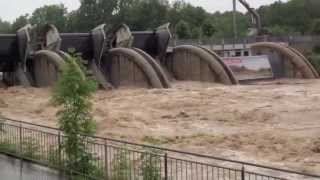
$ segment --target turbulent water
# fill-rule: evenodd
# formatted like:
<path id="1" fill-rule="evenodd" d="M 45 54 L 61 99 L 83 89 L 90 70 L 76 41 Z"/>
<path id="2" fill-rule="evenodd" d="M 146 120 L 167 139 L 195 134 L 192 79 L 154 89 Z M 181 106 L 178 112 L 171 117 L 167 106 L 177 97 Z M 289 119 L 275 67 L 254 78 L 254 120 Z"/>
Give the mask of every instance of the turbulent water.
<path id="1" fill-rule="evenodd" d="M 283 167 L 311 173 L 320 173 L 320 154 L 318 148 L 320 144 L 320 128 L 319 124 L 320 110 L 320 80 L 284 80 L 276 82 L 263 82 L 253 85 L 226 86 L 222 85 L 190 82 L 175 82 L 172 89 L 124 89 L 108 91 L 98 91 L 92 98 L 94 118 L 97 122 L 97 132 L 99 136 L 121 138 L 126 140 L 147 143 L 156 143 L 161 146 L 246 161 L 279 167 Z M 57 126 L 57 121 L 55 115 L 57 108 L 50 101 L 50 89 L 42 89 L 14 87 L 6 89 L 0 89 L 0 114 L 7 117 L 49 126 Z"/>

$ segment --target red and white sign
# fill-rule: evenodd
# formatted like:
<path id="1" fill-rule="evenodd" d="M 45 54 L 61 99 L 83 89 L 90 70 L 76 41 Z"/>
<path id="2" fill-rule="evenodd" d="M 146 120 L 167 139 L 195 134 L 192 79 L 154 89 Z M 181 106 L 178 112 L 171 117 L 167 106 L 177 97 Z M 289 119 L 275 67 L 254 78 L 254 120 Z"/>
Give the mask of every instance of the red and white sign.
<path id="1" fill-rule="evenodd" d="M 249 80 L 253 79 L 272 78 L 273 74 L 270 62 L 269 61 L 268 56 L 245 56 L 243 57 L 230 57 L 222 58 L 225 64 L 229 66 L 229 67 L 233 72 L 238 80 Z"/>

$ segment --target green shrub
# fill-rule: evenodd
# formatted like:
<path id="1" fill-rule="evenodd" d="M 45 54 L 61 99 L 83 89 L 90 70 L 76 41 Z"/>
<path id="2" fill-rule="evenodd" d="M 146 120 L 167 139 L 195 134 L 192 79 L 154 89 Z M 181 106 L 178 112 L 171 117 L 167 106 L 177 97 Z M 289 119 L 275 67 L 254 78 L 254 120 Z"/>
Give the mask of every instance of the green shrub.
<path id="1" fill-rule="evenodd" d="M 144 180 L 161 180 L 161 166 L 160 164 L 162 163 L 161 160 L 160 152 L 158 151 L 147 149 L 141 156 L 141 175 L 143 179 Z"/>
<path id="2" fill-rule="evenodd" d="M 132 177 L 131 171 L 132 172 L 133 172 L 134 167 L 128 155 L 129 153 L 129 151 L 124 148 L 120 148 L 116 154 L 112 162 L 112 169 L 111 167 L 112 175 L 111 180 L 124 180 L 131 179 Z M 135 177 L 132 179 L 136 179 L 136 177 Z"/>
<path id="3" fill-rule="evenodd" d="M 65 162 L 61 162 L 64 160 L 60 159 L 60 153 L 62 152 L 58 152 L 61 150 L 59 148 L 54 145 L 53 145 L 49 147 L 48 156 L 47 155 L 48 159 L 48 162 L 50 166 L 57 167 L 61 165 L 62 167 L 64 163 Z"/>
<path id="4" fill-rule="evenodd" d="M 39 151 L 40 147 L 39 143 L 37 141 L 30 137 L 26 137 L 28 138 L 22 139 L 24 140 L 20 143 L 22 151 L 21 154 L 22 157 L 34 160 L 40 160 L 41 156 Z"/>
<path id="5" fill-rule="evenodd" d="M 10 142 L 10 140 L 9 139 L 5 139 L 0 142 L 0 151 L 17 155 L 19 155 L 23 158 L 25 158 L 33 160 L 42 160 L 42 154 L 39 153 L 40 146 L 37 141 L 29 137 L 28 137 L 19 142 Z"/>

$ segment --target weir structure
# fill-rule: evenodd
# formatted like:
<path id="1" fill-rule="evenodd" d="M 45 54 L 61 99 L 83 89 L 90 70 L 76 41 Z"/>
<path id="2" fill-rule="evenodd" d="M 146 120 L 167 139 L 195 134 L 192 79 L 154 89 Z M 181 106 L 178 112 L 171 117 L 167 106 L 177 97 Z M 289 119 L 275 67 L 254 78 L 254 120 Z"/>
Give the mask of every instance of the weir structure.
<path id="1" fill-rule="evenodd" d="M 45 87 L 52 86 L 57 80 L 63 66 L 72 53 L 79 53 L 85 61 L 85 65 L 88 75 L 98 81 L 102 88 L 107 89 L 125 87 L 166 88 L 170 88 L 173 80 L 184 81 L 193 81 L 221 83 L 227 85 L 231 85 L 240 84 L 232 71 L 216 53 L 202 46 L 186 45 L 182 45 L 174 47 L 169 47 L 171 36 L 168 23 L 151 31 L 141 31 L 131 32 L 128 26 L 124 24 L 108 28 L 104 23 L 88 33 L 60 33 L 54 25 L 49 25 L 39 28 L 28 25 L 18 30 L 16 34 L 0 34 L 0 80 L 4 82 L 8 85 L 18 85 L 40 87 Z M 253 44 L 251 50 L 253 55 L 267 55 L 270 57 L 277 57 L 276 60 L 271 61 L 272 68 L 279 69 L 281 73 L 275 76 L 275 78 L 289 77 L 294 78 L 318 78 L 319 76 L 317 72 L 304 56 L 296 50 L 287 46 L 280 44 L 264 42 Z"/>

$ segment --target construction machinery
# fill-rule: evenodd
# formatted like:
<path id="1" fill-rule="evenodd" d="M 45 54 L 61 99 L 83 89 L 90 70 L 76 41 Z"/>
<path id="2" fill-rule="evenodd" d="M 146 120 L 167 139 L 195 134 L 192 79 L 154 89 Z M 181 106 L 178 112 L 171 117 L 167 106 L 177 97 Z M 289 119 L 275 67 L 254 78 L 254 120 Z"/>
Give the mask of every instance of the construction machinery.
<path id="1" fill-rule="evenodd" d="M 240 3 L 247 9 L 251 16 L 251 22 L 252 26 L 248 35 L 251 36 L 259 36 L 264 35 L 265 32 L 262 27 L 261 18 L 258 12 L 248 4 L 246 0 L 239 0 Z"/>

